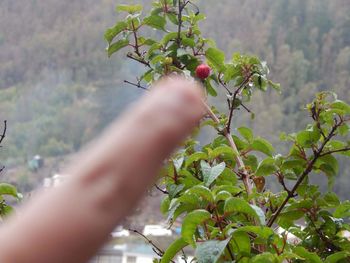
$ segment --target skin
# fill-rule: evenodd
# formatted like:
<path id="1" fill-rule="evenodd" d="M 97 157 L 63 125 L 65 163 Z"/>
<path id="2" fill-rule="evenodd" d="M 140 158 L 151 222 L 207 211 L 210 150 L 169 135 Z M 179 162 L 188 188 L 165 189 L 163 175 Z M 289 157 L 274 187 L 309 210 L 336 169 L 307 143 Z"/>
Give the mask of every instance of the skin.
<path id="1" fill-rule="evenodd" d="M 201 101 L 203 96 L 200 87 L 192 81 L 172 77 L 161 81 L 138 102 L 131 106 L 123 116 L 109 127 L 100 137 L 85 148 L 73 161 L 64 174 L 70 175 L 62 185 L 49 191 L 39 193 L 20 208 L 16 215 L 9 219 L 0 229 L 0 262 L 19 263 L 63 263 L 86 263 L 107 240 L 109 234 L 120 221 L 130 213 L 150 185 L 154 183 L 158 172 L 164 161 L 197 124 L 204 112 Z"/>

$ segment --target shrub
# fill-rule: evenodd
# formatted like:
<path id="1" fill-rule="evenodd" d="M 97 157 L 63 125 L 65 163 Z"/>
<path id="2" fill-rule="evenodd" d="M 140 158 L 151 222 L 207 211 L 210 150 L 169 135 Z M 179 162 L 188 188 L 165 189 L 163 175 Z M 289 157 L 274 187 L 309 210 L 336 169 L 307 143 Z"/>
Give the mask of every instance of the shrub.
<path id="1" fill-rule="evenodd" d="M 350 242 L 341 234 L 350 229 L 346 220 L 350 215 L 350 201 L 341 202 L 331 188 L 338 172 L 337 154 L 350 156 L 350 144 L 345 140 L 349 130 L 350 106 L 329 91 L 316 94 L 315 99 L 305 107 L 311 121 L 303 130 L 280 136 L 291 148 L 287 154 L 276 153 L 272 145 L 265 139 L 255 135 L 252 130 L 244 126 L 232 130 L 231 123 L 236 114 L 251 113 L 247 105 L 255 91 L 266 92 L 269 88 L 280 92 L 280 86 L 268 78 L 269 70 L 266 63 L 253 56 L 234 53 L 231 60 L 216 47 L 214 41 L 203 37 L 198 24 L 205 17 L 191 0 L 157 0 L 152 2 L 152 8 L 148 14 L 142 15 L 142 5 L 119 5 L 117 11 L 126 13 L 126 17 L 107 30 L 104 37 L 108 43 L 107 52 L 109 57 L 121 49 L 125 50 L 128 58 L 145 66 L 146 72 L 134 81 L 124 80 L 130 85 L 146 90 L 150 88 L 153 82 L 166 75 L 179 74 L 191 78 L 199 77 L 208 96 L 217 96 L 219 88 L 225 92 L 227 103 L 227 112 L 221 112 L 206 103 L 207 113 L 199 128 L 210 126 L 218 133 L 208 145 L 198 145 L 194 135 L 185 142 L 181 150 L 170 159 L 161 180 L 166 194 L 160 208 L 172 224 L 176 219 L 182 222 L 181 236 L 161 254 L 160 262 L 169 262 L 186 246 L 195 247 L 196 262 L 350 262 Z M 317 186 L 309 183 L 309 176 L 323 176 L 329 179 L 329 192 L 321 193 Z M 281 192 L 271 192 L 265 184 L 266 177 L 273 177 L 281 186 Z M 198 72 L 198 65 L 207 64 L 211 70 L 207 78 L 207 71 Z M 156 29 L 155 37 L 150 37 L 148 28 Z M 289 242 L 291 234 L 295 235 L 294 242 Z"/>

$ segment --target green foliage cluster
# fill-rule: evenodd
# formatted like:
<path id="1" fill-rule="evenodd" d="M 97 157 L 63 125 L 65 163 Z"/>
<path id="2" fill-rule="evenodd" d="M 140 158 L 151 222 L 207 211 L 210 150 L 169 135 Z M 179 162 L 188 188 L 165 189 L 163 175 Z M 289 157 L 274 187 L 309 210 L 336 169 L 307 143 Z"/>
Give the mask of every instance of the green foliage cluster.
<path id="1" fill-rule="evenodd" d="M 6 142 L 6 146 L 0 155 L 4 159 L 6 158 L 11 166 L 11 159 L 26 161 L 38 153 L 45 158 L 51 156 L 58 156 L 70 153 L 77 150 L 94 134 L 98 121 L 96 107 L 96 102 L 91 98 L 96 94 L 94 87 L 78 85 L 52 85 L 51 89 L 47 89 L 47 85 L 39 85 L 34 89 L 26 90 L 22 87 L 14 88 L 2 91 L 0 99 L 0 110 L 6 113 L 7 120 L 19 120 L 16 122 L 11 122 L 10 130 Z M 8 109 L 11 104 L 11 110 Z"/>
<path id="2" fill-rule="evenodd" d="M 159 262 L 171 262 L 175 255 L 188 245 L 195 248 L 195 262 L 348 262 L 350 258 L 350 241 L 343 236 L 344 231 L 350 231 L 350 226 L 347 221 L 350 215 L 349 201 L 341 202 L 336 194 L 331 190 L 339 170 L 337 155 L 350 156 L 350 145 L 346 138 L 349 132 L 350 106 L 331 92 L 319 92 L 305 109 L 311 118 L 307 126 L 300 131 L 280 136 L 288 148 L 287 154 L 278 153 L 269 141 L 256 135 L 250 128 L 243 126 L 232 132 L 232 120 L 246 111 L 250 112 L 248 106 L 255 91 L 280 90 L 280 86 L 269 79 L 267 65 L 254 56 L 236 53 L 230 58 L 216 46 L 215 41 L 203 37 L 198 23 L 205 18 L 195 3 L 185 0 L 155 0 L 149 13 L 142 15 L 142 5 L 121 5 L 116 8 L 118 12 L 126 13 L 125 18 L 106 31 L 105 38 L 108 43 L 107 52 L 109 57 L 121 49 L 127 50 L 127 57 L 145 66 L 147 71 L 134 82 L 126 81 L 131 85 L 148 90 L 153 82 L 166 75 L 179 74 L 194 79 L 196 67 L 202 63 L 208 63 L 212 69 L 211 76 L 202 82 L 208 96 L 217 96 L 219 91 L 225 94 L 225 112 L 206 104 L 207 114 L 198 129 L 208 126 L 217 132 L 209 144 L 199 145 L 194 135 L 185 142 L 181 150 L 172 157 L 162 174 L 161 182 L 165 187 L 165 196 L 160 207 L 170 223 L 181 220 L 181 237 L 168 247 Z M 317 186 L 310 182 L 310 177 L 327 176 L 330 191 L 322 193 Z M 275 180 L 283 190 L 277 192 L 270 190 L 265 183 L 268 178 Z M 157 31 L 154 38 L 143 32 L 149 27 Z M 289 240 L 292 233 L 295 237 L 294 243 Z"/>

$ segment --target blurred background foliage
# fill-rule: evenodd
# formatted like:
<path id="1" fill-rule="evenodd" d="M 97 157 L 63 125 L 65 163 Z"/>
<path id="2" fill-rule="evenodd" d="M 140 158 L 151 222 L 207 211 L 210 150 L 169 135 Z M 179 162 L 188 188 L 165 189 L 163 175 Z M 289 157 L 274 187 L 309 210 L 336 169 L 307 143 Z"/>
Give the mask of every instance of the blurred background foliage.
<path id="1" fill-rule="evenodd" d="M 42 155 L 53 170 L 57 170 L 64 157 L 79 150 L 82 145 L 94 137 L 124 109 L 126 105 L 142 94 L 142 91 L 124 84 L 123 79 L 131 79 L 142 70 L 139 65 L 119 55 L 107 60 L 105 51 L 104 30 L 115 22 L 117 15 L 113 11 L 122 1 L 104 0 L 100 1 L 88 0 L 28 0 L 24 1 L 2 0 L 0 4 L 0 118 L 8 120 L 8 132 L 0 158 L 10 172 L 4 174 L 23 191 L 29 191 L 37 186 L 42 177 L 50 176 L 51 170 L 44 170 L 42 175 L 27 172 L 25 167 L 29 158 L 36 154 Z M 272 141 L 281 152 L 285 149 L 279 138 L 280 132 L 292 132 L 305 126 L 307 113 L 300 110 L 313 96 L 316 91 L 329 90 L 336 92 L 342 100 L 350 101 L 350 5 L 348 0 L 225 0 L 215 1 L 203 0 L 197 2 L 200 9 L 207 14 L 207 20 L 201 24 L 205 36 L 215 39 L 221 49 L 229 53 L 239 52 L 255 54 L 268 62 L 273 80 L 282 84 L 282 95 L 272 92 L 267 95 L 256 95 L 252 103 L 256 118 L 252 122 L 248 113 L 233 122 L 238 126 L 245 121 L 256 133 Z M 335 189 L 342 199 L 350 199 L 348 188 L 350 172 L 341 164 L 340 177 L 336 182 Z M 133 1 L 149 7 L 149 1 L 141 1 Z M 212 101 L 219 106 L 226 101 Z M 327 183 L 317 179 L 323 187 Z M 207 140 L 205 132 L 200 139 Z"/>

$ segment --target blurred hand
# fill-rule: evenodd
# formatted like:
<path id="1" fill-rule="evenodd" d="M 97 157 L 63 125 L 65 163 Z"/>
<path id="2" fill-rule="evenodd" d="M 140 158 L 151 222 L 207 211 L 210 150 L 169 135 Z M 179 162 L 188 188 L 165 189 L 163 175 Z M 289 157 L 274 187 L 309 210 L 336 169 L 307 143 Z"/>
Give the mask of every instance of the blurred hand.
<path id="1" fill-rule="evenodd" d="M 73 162 L 65 173 L 70 175 L 68 180 L 59 187 L 48 192 L 38 194 L 30 202 L 20 209 L 18 216 L 11 218 L 0 230 L 0 262 L 19 263 L 70 263 L 84 263 L 97 252 L 98 248 L 106 241 L 109 234 L 118 223 L 131 212 L 148 187 L 152 185 L 163 162 L 171 154 L 174 149 L 190 132 L 198 122 L 203 114 L 201 89 L 196 83 L 180 78 L 169 78 L 161 81 L 139 101 L 134 104 L 121 118 L 104 132 L 101 137 L 85 148 Z"/>

